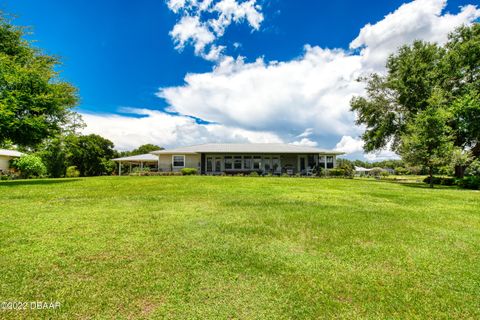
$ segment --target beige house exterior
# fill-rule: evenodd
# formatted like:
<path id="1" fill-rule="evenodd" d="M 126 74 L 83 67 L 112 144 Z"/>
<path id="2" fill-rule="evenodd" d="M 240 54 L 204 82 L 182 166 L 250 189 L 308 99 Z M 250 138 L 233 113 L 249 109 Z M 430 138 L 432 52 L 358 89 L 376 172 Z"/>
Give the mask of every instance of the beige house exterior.
<path id="1" fill-rule="evenodd" d="M 298 174 L 309 175 L 316 166 L 326 169 L 334 168 L 336 164 L 336 157 L 344 153 L 339 152 L 289 144 L 269 143 L 260 144 L 205 144 L 166 150 L 159 150 L 151 153 L 158 156 L 158 170 L 165 172 L 175 172 L 185 168 L 194 168 L 203 174 L 228 174 L 258 172 L 260 174 Z"/>
<path id="2" fill-rule="evenodd" d="M 3 172 L 7 172 L 9 169 L 9 164 L 10 160 L 17 158 L 23 155 L 23 153 L 14 150 L 0 149 L 0 173 Z"/>

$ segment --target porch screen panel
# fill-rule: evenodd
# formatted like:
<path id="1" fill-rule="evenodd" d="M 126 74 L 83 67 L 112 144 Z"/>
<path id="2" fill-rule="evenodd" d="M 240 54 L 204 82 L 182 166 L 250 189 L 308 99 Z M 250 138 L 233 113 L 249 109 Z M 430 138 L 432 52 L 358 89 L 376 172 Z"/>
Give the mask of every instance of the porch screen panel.
<path id="1" fill-rule="evenodd" d="M 253 159 L 253 169 L 258 170 L 261 168 L 261 157 L 259 156 L 254 156 Z"/>
<path id="2" fill-rule="evenodd" d="M 233 160 L 231 156 L 225 156 L 225 170 L 229 170 L 233 169 Z"/>
<path id="3" fill-rule="evenodd" d="M 280 158 L 278 157 L 272 157 L 272 167 L 274 172 L 280 172 L 281 170 L 280 162 Z"/>
<path id="4" fill-rule="evenodd" d="M 269 173 L 272 168 L 272 162 L 270 157 L 266 158 L 264 160 L 265 171 Z"/>
<path id="5" fill-rule="evenodd" d="M 242 169 L 242 156 L 234 156 L 234 169 Z"/>
<path id="6" fill-rule="evenodd" d="M 245 170 L 249 170 L 252 169 L 252 156 L 245 156 L 243 157 L 244 163 L 244 165 L 243 166 Z"/>

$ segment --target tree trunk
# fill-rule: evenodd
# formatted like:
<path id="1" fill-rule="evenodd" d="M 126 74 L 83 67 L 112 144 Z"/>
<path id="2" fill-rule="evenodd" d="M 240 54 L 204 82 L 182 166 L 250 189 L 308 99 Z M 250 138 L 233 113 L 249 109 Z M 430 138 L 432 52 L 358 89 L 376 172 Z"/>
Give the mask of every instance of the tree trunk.
<path id="1" fill-rule="evenodd" d="M 434 188 L 433 179 L 433 168 L 431 167 L 429 167 L 429 176 L 430 182 L 429 180 L 430 184 L 430 188 Z"/>
<path id="2" fill-rule="evenodd" d="M 464 176 L 464 172 L 466 168 L 465 166 L 457 165 L 456 164 L 455 169 L 454 176 L 457 178 L 463 178 Z"/>
<path id="3" fill-rule="evenodd" d="M 476 144 L 471 150 L 471 152 L 474 157 L 475 158 L 479 158 L 480 156 L 480 142 Z"/>

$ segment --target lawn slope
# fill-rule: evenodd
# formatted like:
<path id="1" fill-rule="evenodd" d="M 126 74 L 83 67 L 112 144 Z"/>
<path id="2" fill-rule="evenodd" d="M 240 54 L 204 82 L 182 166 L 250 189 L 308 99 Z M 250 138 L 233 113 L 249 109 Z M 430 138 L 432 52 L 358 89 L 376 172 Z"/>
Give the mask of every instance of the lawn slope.
<path id="1" fill-rule="evenodd" d="M 0 311 L 1 319 L 38 318 L 86 319 L 93 318 L 159 318 L 277 319 L 326 318 L 480 318 L 480 192 L 452 189 L 429 189 L 422 186 L 362 180 L 287 178 L 221 177 L 193 177 L 102 177 L 98 178 L 15 181 L 0 183 L 0 301 L 60 301 L 61 307 L 56 310 Z"/>

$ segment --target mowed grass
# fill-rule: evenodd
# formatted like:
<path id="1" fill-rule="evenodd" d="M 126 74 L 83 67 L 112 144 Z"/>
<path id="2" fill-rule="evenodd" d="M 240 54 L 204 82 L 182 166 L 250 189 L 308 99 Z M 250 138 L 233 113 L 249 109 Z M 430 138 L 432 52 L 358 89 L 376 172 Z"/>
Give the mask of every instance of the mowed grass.
<path id="1" fill-rule="evenodd" d="M 105 177 L 95 178 L 0 182 L 0 301 L 60 301 L 61 307 L 55 310 L 0 311 L 0 319 L 39 318 L 82 319 L 223 319 L 440 318 L 480 319 L 480 192 L 446 188 L 430 190 L 422 185 L 362 180 L 292 178 L 213 177 Z"/>

